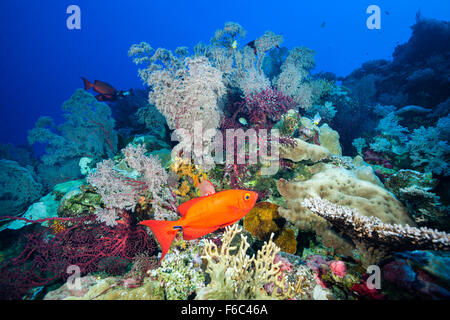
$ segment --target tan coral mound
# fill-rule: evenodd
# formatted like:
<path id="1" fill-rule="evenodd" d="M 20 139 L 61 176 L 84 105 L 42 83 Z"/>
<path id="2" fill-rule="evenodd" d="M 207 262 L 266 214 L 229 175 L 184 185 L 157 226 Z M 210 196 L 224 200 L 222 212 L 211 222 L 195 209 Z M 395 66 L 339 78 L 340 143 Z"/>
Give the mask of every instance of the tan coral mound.
<path id="1" fill-rule="evenodd" d="M 333 247 L 341 254 L 350 254 L 350 250 L 355 246 L 330 229 L 331 225 L 324 219 L 316 215 L 301 205 L 302 201 L 307 198 L 322 198 L 338 205 L 354 208 L 363 216 L 379 218 L 384 223 L 404 225 L 414 225 L 413 220 L 409 217 L 406 209 L 390 192 L 380 186 L 364 180 L 359 179 L 353 171 L 335 167 L 330 164 L 322 164 L 322 169 L 308 180 L 304 181 L 287 181 L 283 179 L 278 180 L 278 190 L 286 201 L 287 208 L 279 208 L 280 215 L 293 223 L 302 231 L 314 231 L 319 235 L 326 246 Z"/>
<path id="2" fill-rule="evenodd" d="M 328 124 L 323 124 L 320 128 L 319 139 L 320 145 L 328 149 L 331 154 L 342 156 L 342 149 L 340 145 L 339 140 L 340 136 L 338 132 L 329 127 Z"/>
<path id="3" fill-rule="evenodd" d="M 295 147 L 291 147 L 286 145 L 280 145 L 280 158 L 287 159 L 296 162 L 304 160 L 310 160 L 316 162 L 328 157 L 330 155 L 330 151 L 327 148 L 320 146 L 308 143 L 298 138 L 294 138 L 296 145 Z"/>

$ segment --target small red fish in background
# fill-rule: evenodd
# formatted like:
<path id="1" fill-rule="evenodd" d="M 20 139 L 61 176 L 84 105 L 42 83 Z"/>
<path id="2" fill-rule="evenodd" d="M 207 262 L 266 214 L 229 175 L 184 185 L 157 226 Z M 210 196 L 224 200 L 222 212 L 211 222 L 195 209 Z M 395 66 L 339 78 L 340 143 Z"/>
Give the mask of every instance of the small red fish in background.
<path id="1" fill-rule="evenodd" d="M 215 193 L 215 188 L 213 184 L 208 180 L 205 179 L 200 183 L 197 177 L 195 175 L 193 178 L 195 187 L 198 188 L 198 193 L 200 197 L 207 196 Z"/>
<path id="2" fill-rule="evenodd" d="M 183 239 L 190 240 L 199 238 L 216 230 L 233 224 L 238 221 L 248 213 L 254 206 L 257 200 L 258 196 L 256 192 L 244 190 L 237 190 L 233 189 L 219 192 L 206 196 L 192 199 L 182 204 L 177 208 L 182 217 L 176 221 L 145 220 L 139 223 L 150 228 L 161 246 L 162 252 L 161 261 L 167 253 L 179 229 L 183 232 Z"/>
<path id="3" fill-rule="evenodd" d="M 99 101 L 112 101 L 117 99 L 118 95 L 118 93 L 116 89 L 112 86 L 105 82 L 99 80 L 95 80 L 93 84 L 90 81 L 83 77 L 81 77 L 84 83 L 84 89 L 87 90 L 92 89 L 96 92 L 100 94 L 95 97 Z"/>

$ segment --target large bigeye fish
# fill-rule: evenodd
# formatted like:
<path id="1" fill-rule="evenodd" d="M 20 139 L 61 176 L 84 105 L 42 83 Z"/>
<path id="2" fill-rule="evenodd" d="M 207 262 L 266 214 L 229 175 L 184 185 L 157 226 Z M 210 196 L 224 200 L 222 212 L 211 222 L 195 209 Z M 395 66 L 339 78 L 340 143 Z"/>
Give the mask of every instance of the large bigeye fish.
<path id="1" fill-rule="evenodd" d="M 193 199 L 182 204 L 177 208 L 182 217 L 176 221 L 145 220 L 139 223 L 150 228 L 161 246 L 162 252 L 161 261 L 167 253 L 178 231 L 182 231 L 184 240 L 190 240 L 199 238 L 216 230 L 233 224 L 238 221 L 248 213 L 254 206 L 257 200 L 258 196 L 256 192 L 244 190 L 226 190 L 206 196 Z"/>

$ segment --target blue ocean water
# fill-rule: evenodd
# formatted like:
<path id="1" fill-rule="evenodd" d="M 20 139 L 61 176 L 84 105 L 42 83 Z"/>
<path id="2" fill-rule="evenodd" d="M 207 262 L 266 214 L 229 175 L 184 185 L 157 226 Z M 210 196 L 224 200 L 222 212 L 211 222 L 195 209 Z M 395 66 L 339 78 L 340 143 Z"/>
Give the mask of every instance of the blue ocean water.
<path id="1" fill-rule="evenodd" d="M 366 61 L 374 59 L 389 59 L 396 45 L 407 41 L 411 33 L 410 27 L 414 22 L 416 11 L 421 10 L 423 16 L 449 20 L 449 4 L 442 0 L 382 1 L 367 1 L 351 0 L 344 3 L 333 1 L 272 1 L 185 1 L 181 0 L 167 1 L 111 1 L 103 0 L 74 2 L 53 0 L 43 2 L 15 1 L 6 0 L 0 3 L 2 18 L 0 22 L 1 31 L 0 68 L 2 74 L 0 86 L 0 98 L 2 102 L 0 110 L 0 142 L 25 144 L 27 132 L 41 115 L 50 115 L 60 122 L 62 118 L 60 107 L 76 88 L 82 87 L 79 76 L 106 81 L 119 89 L 143 87 L 136 75 L 136 69 L 127 56 L 127 50 L 132 44 L 147 40 L 154 48 L 161 47 L 173 49 L 179 46 L 187 46 L 191 48 L 200 41 L 208 42 L 216 30 L 228 21 L 239 22 L 248 32 L 245 41 L 255 39 L 268 30 L 283 34 L 287 48 L 304 45 L 316 51 L 316 70 L 333 72 L 341 76 L 345 76 Z M 366 10 L 370 4 L 378 4 L 382 12 L 382 26 L 380 30 L 369 30 L 366 26 L 367 15 Z M 67 7 L 72 4 L 79 5 L 82 14 L 81 30 L 68 30 L 66 26 Z"/>

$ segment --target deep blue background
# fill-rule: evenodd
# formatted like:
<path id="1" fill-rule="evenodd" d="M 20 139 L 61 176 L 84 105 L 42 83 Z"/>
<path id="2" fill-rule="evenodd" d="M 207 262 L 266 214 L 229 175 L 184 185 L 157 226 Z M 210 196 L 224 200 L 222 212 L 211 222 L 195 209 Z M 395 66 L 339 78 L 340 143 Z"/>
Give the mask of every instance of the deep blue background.
<path id="1" fill-rule="evenodd" d="M 40 1 L 0 0 L 0 142 L 26 143 L 27 130 L 33 127 L 39 116 L 49 115 L 62 122 L 61 104 L 78 88 L 83 86 L 79 76 L 84 76 L 91 80 L 103 80 L 120 89 L 143 86 L 137 76 L 137 68 L 126 55 L 131 44 L 147 41 L 154 48 L 162 47 L 173 49 L 179 46 L 193 47 L 199 41 L 208 42 L 216 29 L 222 28 L 226 21 L 238 21 L 248 32 L 245 42 L 255 39 L 268 30 L 284 34 L 285 40 L 284 45 L 290 48 L 303 45 L 317 51 L 315 71 L 330 71 L 340 75 L 346 75 L 365 61 L 372 59 L 390 58 L 395 46 L 408 40 L 411 33 L 410 26 L 415 22 L 415 15 L 419 8 L 425 17 L 449 20 L 450 12 L 450 0 L 349 0 L 345 1 L 327 0 L 258 1 L 248 0 L 199 1 L 133 0 L 128 1 L 110 0 L 44 0 Z M 366 8 L 371 4 L 380 5 L 382 12 L 381 30 L 367 30 L 366 25 Z M 71 3 L 81 7 L 81 30 L 67 30 L 66 25 L 66 9 Z"/>

